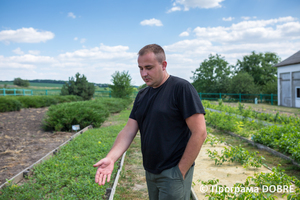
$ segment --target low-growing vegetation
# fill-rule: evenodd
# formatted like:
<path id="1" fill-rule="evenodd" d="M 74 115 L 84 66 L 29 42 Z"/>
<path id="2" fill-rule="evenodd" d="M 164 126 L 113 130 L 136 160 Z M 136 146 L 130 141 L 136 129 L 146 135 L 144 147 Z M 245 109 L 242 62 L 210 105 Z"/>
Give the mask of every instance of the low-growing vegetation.
<path id="1" fill-rule="evenodd" d="M 206 100 L 202 101 L 204 107 L 218 110 L 223 111 L 228 113 L 237 114 L 242 116 L 265 121 L 270 122 L 276 124 L 282 124 L 280 125 L 289 124 L 296 125 L 300 126 L 300 119 L 295 113 L 295 116 L 280 115 L 278 111 L 276 114 L 268 113 L 262 113 L 255 111 L 250 107 L 246 109 L 244 105 L 244 104 L 239 103 L 238 107 L 227 106 L 223 104 L 222 100 L 219 100 L 219 104 L 217 105 L 210 102 Z"/>
<path id="2" fill-rule="evenodd" d="M 273 114 L 268 114 L 268 119 L 260 116 L 266 116 L 265 113 L 258 113 L 250 109 L 252 108 L 244 109 L 244 105 L 240 104 L 238 108 L 234 108 L 229 106 L 223 106 L 221 100 L 218 106 L 211 104 L 205 100 L 204 103 L 208 107 L 212 107 L 215 109 L 221 110 L 224 112 L 214 112 L 207 110 L 207 115 L 205 116 L 208 123 L 219 128 L 219 129 L 233 132 L 237 134 L 248 138 L 258 143 L 263 144 L 283 153 L 289 156 L 295 160 L 299 162 L 300 160 L 300 135 L 299 128 L 300 118 L 291 116 L 287 118 L 285 115 Z M 263 123 L 264 119 L 265 120 L 273 123 L 275 125 L 270 124 L 266 128 Z M 249 120 L 249 117 L 255 117 L 261 121 Z M 242 116 L 238 116 L 231 113 L 241 114 Z M 280 124 L 283 124 L 279 126 L 275 124 L 280 122 Z M 229 113 L 227 115 L 225 111 Z"/>
<path id="3" fill-rule="evenodd" d="M 72 125 L 80 125 L 80 127 L 85 127 L 89 125 L 96 127 L 100 127 L 102 123 L 103 123 L 110 113 L 119 112 L 128 106 L 131 101 L 130 99 L 116 99 L 112 98 L 108 99 L 101 98 L 94 100 L 88 101 L 74 102 L 66 103 L 50 106 L 47 112 L 43 121 L 43 125 L 46 130 L 65 131 L 72 131 Z"/>
<path id="4" fill-rule="evenodd" d="M 266 127 L 258 131 L 252 135 L 252 140 L 255 142 L 260 143 L 275 149 L 281 152 L 286 154 L 291 155 L 292 158 L 297 161 L 300 162 L 300 132 L 299 127 L 289 125 L 285 125 L 281 127 L 276 126 L 272 126 Z"/>
<path id="5" fill-rule="evenodd" d="M 34 168 L 33 176 L 28 178 L 26 182 L 20 185 L 14 184 L 10 184 L 2 189 L 0 192 L 0 198 L 4 200 L 13 199 L 19 200 L 28 199 L 103 199 L 107 188 L 111 188 L 114 181 L 112 181 L 104 186 L 99 186 L 94 180 L 96 170 L 93 166 L 99 159 L 105 157 L 111 148 L 119 131 L 124 127 L 129 114 L 130 110 L 126 110 L 115 116 L 113 121 L 118 121 L 118 124 L 97 129 L 91 129 L 82 134 L 74 139 L 61 149 L 55 156 L 39 165 Z M 116 165 L 111 180 L 113 180 L 117 170 L 117 163 Z"/>
<path id="6" fill-rule="evenodd" d="M 56 96 L 10 96 L 0 97 L 0 112 L 18 111 L 22 108 L 34 108 L 47 107 L 51 105 L 66 102 L 78 101 L 82 101 L 82 98 L 78 96 L 71 95 L 67 96 L 62 96 L 58 95 Z"/>
<path id="7" fill-rule="evenodd" d="M 207 153 L 211 159 L 215 160 L 215 165 L 221 165 L 225 162 L 237 162 L 243 165 L 244 168 L 254 167 L 256 168 L 261 167 L 263 163 L 262 162 L 265 158 L 261 156 L 256 158 L 256 154 L 260 152 L 250 152 L 240 146 L 233 146 L 228 148 L 226 147 L 225 146 L 220 155 L 216 150 L 212 151 L 209 149 L 207 149 Z"/>
<path id="8" fill-rule="evenodd" d="M 264 127 L 264 124 L 261 122 L 256 123 L 254 120 L 250 121 L 246 118 L 241 118 L 235 115 L 228 115 L 227 116 L 225 112 L 220 113 L 218 112 L 214 112 L 207 110 L 206 111 L 206 116 L 205 114 L 206 121 L 210 124 L 219 128 L 223 130 L 228 131 L 234 132 L 240 135 L 245 137 L 249 137 L 253 132 L 260 129 Z"/>

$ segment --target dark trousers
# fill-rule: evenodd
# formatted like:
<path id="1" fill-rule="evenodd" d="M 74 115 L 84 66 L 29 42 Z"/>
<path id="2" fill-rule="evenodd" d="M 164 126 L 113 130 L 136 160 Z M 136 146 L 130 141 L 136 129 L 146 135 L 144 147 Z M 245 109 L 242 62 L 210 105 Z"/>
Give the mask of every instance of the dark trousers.
<path id="1" fill-rule="evenodd" d="M 149 196 L 149 200 L 188 200 L 190 199 L 191 191 L 191 187 L 194 169 L 194 166 L 191 167 L 186 174 L 184 179 L 177 165 L 175 167 L 165 170 L 160 174 L 153 174 L 149 172 L 146 171 L 146 178 Z"/>

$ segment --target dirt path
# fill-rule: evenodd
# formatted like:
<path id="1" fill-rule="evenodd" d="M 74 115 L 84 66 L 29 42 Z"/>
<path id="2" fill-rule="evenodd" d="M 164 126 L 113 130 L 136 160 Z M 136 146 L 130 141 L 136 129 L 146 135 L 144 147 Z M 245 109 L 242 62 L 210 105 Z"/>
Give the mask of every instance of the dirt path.
<path id="1" fill-rule="evenodd" d="M 75 133 L 61 132 L 52 133 L 50 132 L 45 132 L 42 128 L 42 120 L 44 115 L 48 108 L 32 108 L 28 109 L 23 109 L 20 111 L 0 113 L 0 185 L 2 185 L 6 180 L 11 178 L 27 167 L 28 167 L 65 141 Z"/>

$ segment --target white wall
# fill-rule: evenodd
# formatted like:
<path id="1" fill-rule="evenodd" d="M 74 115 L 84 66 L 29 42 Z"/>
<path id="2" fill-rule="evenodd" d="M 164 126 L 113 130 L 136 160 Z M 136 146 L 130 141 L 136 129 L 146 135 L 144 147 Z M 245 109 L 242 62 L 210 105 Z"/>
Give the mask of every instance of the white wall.
<path id="1" fill-rule="evenodd" d="M 277 67 L 278 86 L 278 105 L 281 105 L 280 100 L 281 99 L 280 96 L 280 75 L 281 73 L 285 73 L 290 72 L 290 81 L 291 79 L 290 83 L 292 84 L 292 72 L 300 71 L 300 64 L 296 64 L 292 65 L 279 67 Z M 295 89 L 294 89 L 291 84 L 291 89 L 290 94 L 291 94 L 295 93 Z M 296 106 L 300 105 L 300 100 L 296 99 Z"/>

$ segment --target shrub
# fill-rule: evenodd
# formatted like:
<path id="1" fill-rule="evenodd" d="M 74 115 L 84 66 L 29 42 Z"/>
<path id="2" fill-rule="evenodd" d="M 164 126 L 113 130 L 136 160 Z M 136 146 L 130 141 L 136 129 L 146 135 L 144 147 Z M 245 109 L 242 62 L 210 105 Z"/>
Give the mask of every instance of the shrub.
<path id="1" fill-rule="evenodd" d="M 99 101 L 97 102 L 105 104 L 108 109 L 110 113 L 114 113 L 119 112 L 125 108 L 131 103 L 132 103 L 132 99 L 128 99 L 112 98 L 101 98 L 103 99 L 98 99 L 95 101 Z"/>
<path id="2" fill-rule="evenodd" d="M 83 101 L 82 97 L 77 96 L 73 95 L 70 95 L 66 96 L 10 96 L 0 97 L 0 112 L 17 111 L 18 111 L 22 108 L 34 108 L 47 107 L 54 104 L 66 102 L 79 101 Z"/>
<path id="3" fill-rule="evenodd" d="M 22 108 L 22 104 L 18 100 L 7 97 L 0 97 L 0 112 L 17 111 L 18 111 Z"/>
<path id="4" fill-rule="evenodd" d="M 109 113 L 114 112 L 118 112 L 124 109 L 130 102 L 129 100 L 119 99 L 109 98 L 111 99 L 100 99 L 88 101 L 66 103 L 50 106 L 43 120 L 43 125 L 45 130 L 66 131 L 71 131 L 72 125 L 80 125 L 81 128 L 85 127 L 89 125 L 93 125 L 95 127 L 99 127 L 105 120 L 109 115 Z"/>
<path id="5" fill-rule="evenodd" d="M 64 96 L 54 96 L 58 99 L 58 103 L 70 102 L 77 101 L 83 101 L 83 98 L 79 96 L 73 95 L 68 95 Z"/>
<path id="6" fill-rule="evenodd" d="M 24 80 L 20 78 L 15 78 L 13 82 L 15 86 L 16 85 L 21 86 L 28 87 L 30 84 L 28 80 Z"/>
<path id="7" fill-rule="evenodd" d="M 53 104 L 57 104 L 58 102 L 58 101 L 55 97 L 51 96 L 19 96 L 15 98 L 22 103 L 22 107 L 25 108 L 34 108 L 47 107 Z"/>

